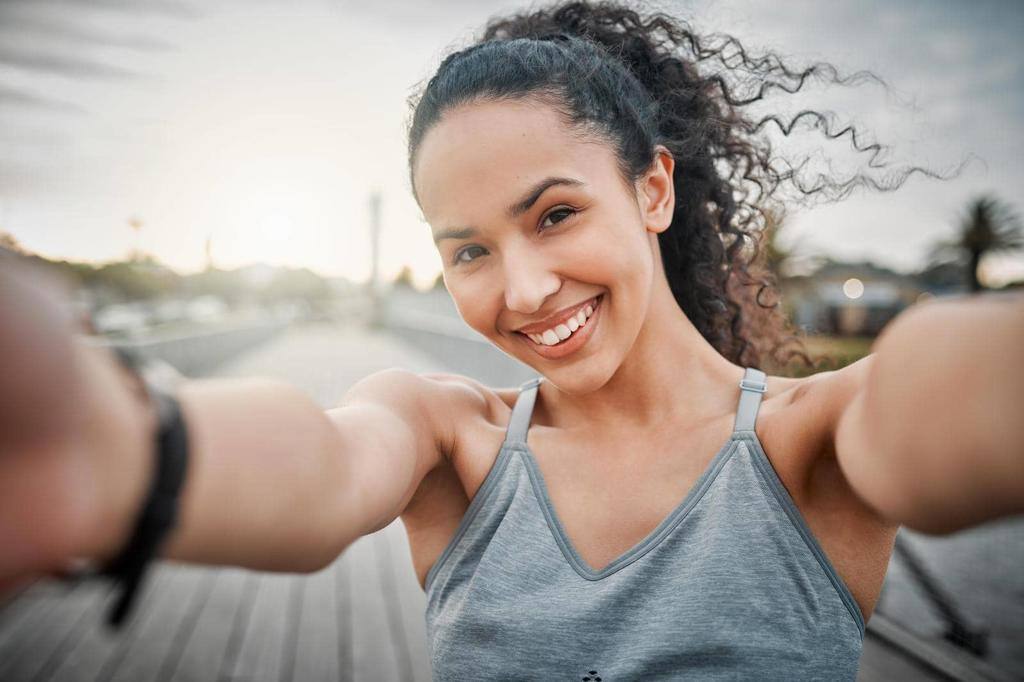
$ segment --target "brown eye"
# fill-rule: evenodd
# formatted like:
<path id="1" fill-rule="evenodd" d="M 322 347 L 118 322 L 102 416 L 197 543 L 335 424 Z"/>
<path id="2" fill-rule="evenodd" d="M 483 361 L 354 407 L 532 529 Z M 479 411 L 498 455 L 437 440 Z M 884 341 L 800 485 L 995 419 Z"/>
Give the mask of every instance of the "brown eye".
<path id="1" fill-rule="evenodd" d="M 576 210 L 566 207 L 560 207 L 547 214 L 541 224 L 541 229 L 546 229 L 552 226 L 546 224 L 548 220 L 552 220 L 552 222 L 556 224 L 562 222 L 576 213 Z"/>
<path id="2" fill-rule="evenodd" d="M 468 263 L 475 259 L 475 257 L 464 258 L 464 255 L 471 254 L 476 250 L 486 252 L 484 248 L 477 246 L 468 246 L 456 253 L 453 259 L 455 263 L 460 264 Z"/>

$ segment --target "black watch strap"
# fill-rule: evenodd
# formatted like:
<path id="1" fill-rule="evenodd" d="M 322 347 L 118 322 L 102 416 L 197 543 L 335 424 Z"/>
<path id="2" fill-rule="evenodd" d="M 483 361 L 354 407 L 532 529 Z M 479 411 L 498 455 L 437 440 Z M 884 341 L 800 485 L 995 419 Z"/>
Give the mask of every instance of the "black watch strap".
<path id="1" fill-rule="evenodd" d="M 159 426 L 156 442 L 156 464 L 147 497 L 130 538 L 121 553 L 99 571 L 119 584 L 120 592 L 108 616 L 108 624 L 116 628 L 122 625 L 133 604 L 150 563 L 157 554 L 169 531 L 175 526 L 178 516 L 178 500 L 185 478 L 188 455 L 188 440 L 180 406 L 174 397 L 148 384 L 147 389 L 159 415 Z M 135 363 L 127 363 L 133 370 L 139 371 Z"/>

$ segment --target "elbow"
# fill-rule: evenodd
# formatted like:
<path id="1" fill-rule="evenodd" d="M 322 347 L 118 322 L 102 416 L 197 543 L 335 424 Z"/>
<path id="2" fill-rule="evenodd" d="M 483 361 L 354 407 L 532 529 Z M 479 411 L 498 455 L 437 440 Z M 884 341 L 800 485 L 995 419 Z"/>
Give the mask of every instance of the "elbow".
<path id="1" fill-rule="evenodd" d="M 1007 407 L 1019 403 L 1023 364 L 1011 362 L 1024 328 L 996 299 L 974 299 L 915 307 L 892 322 L 875 343 L 873 361 L 848 416 L 845 454 L 853 488 L 879 513 L 914 530 L 935 535 L 955 532 L 996 518 L 1024 512 L 1024 458 L 1013 451 L 1021 431 Z M 837 453 L 841 445 L 837 432 Z"/>
<path id="2" fill-rule="evenodd" d="M 955 499 L 939 502 L 932 500 L 920 501 L 910 509 L 906 510 L 904 519 L 900 520 L 901 525 L 923 534 L 937 536 L 949 535 L 1001 517 L 1020 512 L 1019 505 L 1009 506 L 995 504 L 990 500 L 979 498 Z"/>
<path id="3" fill-rule="evenodd" d="M 871 381 L 869 376 L 850 400 L 837 424 L 835 435 L 835 450 L 838 463 L 846 481 L 858 498 L 881 518 L 890 523 L 908 526 L 915 529 L 930 528 L 929 532 L 943 532 L 944 526 L 934 524 L 940 517 L 933 515 L 927 476 L 920 470 L 924 461 L 911 438 L 905 438 L 909 430 L 880 413 L 871 393 Z M 870 370 L 872 375 L 877 369 L 877 360 L 873 360 Z"/>
<path id="4" fill-rule="evenodd" d="M 881 519 L 890 524 L 899 525 L 930 535 L 939 535 L 953 532 L 962 528 L 948 514 L 949 508 L 935 501 L 926 489 L 922 488 L 921 476 L 915 476 L 908 451 L 873 444 L 868 440 L 861 438 L 858 449 L 851 449 L 852 428 L 847 424 L 842 445 L 837 437 L 837 457 L 845 479 L 858 498 Z"/>
<path id="5" fill-rule="evenodd" d="M 844 410 L 835 430 L 835 453 L 843 475 L 854 493 L 882 519 L 930 535 L 947 535 L 999 517 L 1024 512 L 1024 476 L 1019 465 L 997 466 L 998 457 L 985 455 L 986 450 L 961 435 L 955 427 L 956 413 L 939 407 L 935 396 L 949 388 L 931 380 L 931 376 L 900 364 L 901 357 L 886 354 L 884 345 L 872 362 L 868 375 Z"/>
<path id="6" fill-rule="evenodd" d="M 868 393 L 869 378 L 865 378 L 845 407 L 836 427 L 835 436 L 835 448 L 836 458 L 845 479 L 857 496 L 880 516 L 894 522 L 905 513 L 902 508 L 906 501 L 899 474 L 898 456 L 890 446 L 891 440 L 880 433 L 880 425 L 874 421 L 871 414 Z M 877 359 L 869 355 L 872 371 Z"/>
<path id="7" fill-rule="evenodd" d="M 340 543 L 319 543 L 305 552 L 299 552 L 299 556 L 290 560 L 288 566 L 282 570 L 289 573 L 310 574 L 317 573 L 328 568 L 336 562 L 352 544 L 353 540 L 346 540 Z"/>

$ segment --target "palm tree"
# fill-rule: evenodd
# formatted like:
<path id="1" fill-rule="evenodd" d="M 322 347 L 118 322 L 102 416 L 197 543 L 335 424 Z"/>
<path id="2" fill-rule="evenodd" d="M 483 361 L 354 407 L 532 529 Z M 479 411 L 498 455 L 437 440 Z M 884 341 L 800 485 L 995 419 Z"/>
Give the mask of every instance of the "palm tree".
<path id="1" fill-rule="evenodd" d="M 983 195 L 972 200 L 960 220 L 957 235 L 951 240 L 939 242 L 932 250 L 932 261 L 949 260 L 966 261 L 970 290 L 975 293 L 985 288 L 979 280 L 978 271 L 982 258 L 989 253 L 1024 249 L 1024 230 L 1019 216 L 1015 213 L 1010 205 L 993 196 Z"/>

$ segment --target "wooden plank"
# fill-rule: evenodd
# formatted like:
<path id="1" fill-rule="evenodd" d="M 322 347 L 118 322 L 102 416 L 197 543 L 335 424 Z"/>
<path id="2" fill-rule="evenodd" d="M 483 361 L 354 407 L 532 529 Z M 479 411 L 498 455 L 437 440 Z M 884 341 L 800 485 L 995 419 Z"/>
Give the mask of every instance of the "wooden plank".
<path id="1" fill-rule="evenodd" d="M 75 642 L 53 671 L 50 679 L 60 682 L 71 682 L 100 680 L 102 671 L 113 670 L 116 664 L 125 654 L 137 635 L 140 624 L 146 620 L 155 617 L 155 609 L 166 596 L 164 588 L 171 582 L 174 572 L 166 564 L 158 564 L 152 568 L 134 609 L 130 614 L 123 630 L 116 633 L 109 630 L 104 621 L 111 599 L 106 599 L 103 607 L 97 609 L 95 615 L 84 622 Z"/>
<path id="2" fill-rule="evenodd" d="M 4 610 L 2 626 L 0 626 L 0 661 L 8 660 L 10 656 L 17 654 L 24 645 L 26 637 L 30 637 L 38 630 L 43 628 L 52 611 L 59 608 L 59 604 L 69 596 L 73 590 L 81 589 L 85 586 L 80 584 L 73 587 L 53 580 L 43 580 L 35 583 L 8 604 Z"/>
<path id="3" fill-rule="evenodd" d="M 282 650 L 282 659 L 280 669 L 280 682 L 292 682 L 296 658 L 296 648 L 304 601 L 304 596 L 309 575 L 302 575 L 293 575 L 289 585 L 289 591 L 287 621 L 288 625 L 286 629 Z"/>
<path id="4" fill-rule="evenodd" d="M 194 630 L 200 615 L 209 601 L 217 576 L 217 571 L 204 567 L 194 569 L 199 577 L 196 590 L 190 597 L 190 602 L 181 619 L 175 628 L 170 644 L 167 648 L 159 667 L 159 680 L 166 680 L 171 678 L 180 664 L 182 653 Z"/>
<path id="5" fill-rule="evenodd" d="M 334 573 L 335 578 L 336 608 L 338 628 L 338 643 L 339 679 L 343 682 L 349 682 L 355 679 L 354 672 L 353 608 L 351 596 L 352 592 L 351 585 L 352 563 L 345 552 L 335 563 L 336 569 Z"/>
<path id="6" fill-rule="evenodd" d="M 402 610 L 398 600 L 396 575 L 391 547 L 391 525 L 372 535 L 376 565 L 376 572 L 380 579 L 387 626 L 392 646 L 392 654 L 399 671 L 399 679 L 411 682 L 414 678 Z"/>
<path id="7" fill-rule="evenodd" d="M 73 627 L 73 623 L 67 625 L 61 613 L 70 610 L 72 622 L 80 617 L 84 607 L 83 603 L 92 593 L 85 581 L 70 585 L 51 580 L 45 580 L 37 583 L 21 595 L 17 601 L 9 606 L 6 621 L 0 635 L 0 679 L 27 679 L 46 666 L 51 656 Z M 61 629 L 59 633 L 52 632 L 55 624 Z"/>
<path id="8" fill-rule="evenodd" d="M 43 609 L 41 604 L 36 604 L 34 610 L 37 615 L 34 625 L 17 628 L 16 653 L 10 656 L 0 655 L 0 680 L 15 680 L 46 679 L 51 675 L 79 638 L 88 618 L 100 619 L 106 614 L 101 608 L 106 591 L 104 584 L 83 581 L 64 594 L 54 594 L 52 604 Z"/>
<path id="9" fill-rule="evenodd" d="M 170 679 L 174 682 L 205 682 L 214 678 L 222 667 L 239 610 L 243 608 L 243 601 L 252 598 L 257 576 L 251 572 L 243 569 L 217 569 L 215 573 L 215 579 L 209 597 L 200 612 L 177 659 Z"/>
<path id="10" fill-rule="evenodd" d="M 295 624 L 289 622 L 289 602 L 293 595 L 292 583 L 299 578 L 290 574 L 263 573 L 259 577 L 260 585 L 237 657 L 228 671 L 228 678 L 251 680 L 281 680 L 283 667 L 287 661 L 285 649 L 288 642 L 287 633 Z"/>
<path id="11" fill-rule="evenodd" d="M 303 591 L 298 626 L 295 630 L 296 638 L 294 659 L 289 678 L 297 682 L 334 681 L 341 679 L 338 640 L 340 636 L 338 628 L 338 610 L 335 605 L 338 598 L 336 573 L 340 562 L 336 562 L 330 566 L 302 580 Z"/>
<path id="12" fill-rule="evenodd" d="M 13 661 L 17 657 L 31 654 L 24 649 L 26 633 L 32 633 L 38 629 L 40 621 L 45 620 L 48 609 L 55 608 L 56 595 L 64 596 L 68 592 L 67 587 L 48 581 L 34 584 L 9 603 L 5 607 L 3 626 L 0 630 L 0 663 Z"/>
<path id="13" fill-rule="evenodd" d="M 345 552 L 346 559 L 350 562 L 351 576 L 350 582 L 352 651 L 353 677 L 361 682 L 394 682 L 403 680 L 399 666 L 395 659 L 383 590 L 373 549 L 374 537 L 370 535 L 359 538 Z"/>
<path id="14" fill-rule="evenodd" d="M 238 609 L 232 622 L 230 634 L 217 677 L 218 680 L 229 680 L 239 655 L 252 614 L 253 608 L 258 596 L 262 583 L 262 573 L 247 572 L 242 595 Z"/>
<path id="15" fill-rule="evenodd" d="M 417 682 L 431 682 L 430 660 L 425 620 L 426 597 L 418 582 L 412 562 L 412 557 L 404 524 L 398 519 L 386 528 L 390 551 L 390 561 L 391 571 L 394 577 L 394 591 L 395 599 L 401 612 L 401 620 L 405 630 L 404 637 L 409 659 L 413 679 Z"/>
<path id="16" fill-rule="evenodd" d="M 187 627 L 191 621 L 190 615 L 199 610 L 208 594 L 208 585 L 212 577 L 209 571 L 199 567 L 180 565 L 168 565 L 167 569 L 172 577 L 162 589 L 161 599 L 153 604 L 151 616 L 141 621 L 136 631 L 134 641 L 124 652 L 123 657 L 108 671 L 101 672 L 101 678 L 113 682 L 136 682 L 140 680 L 156 680 L 164 675 L 164 667 L 171 665 L 180 627 Z"/>

